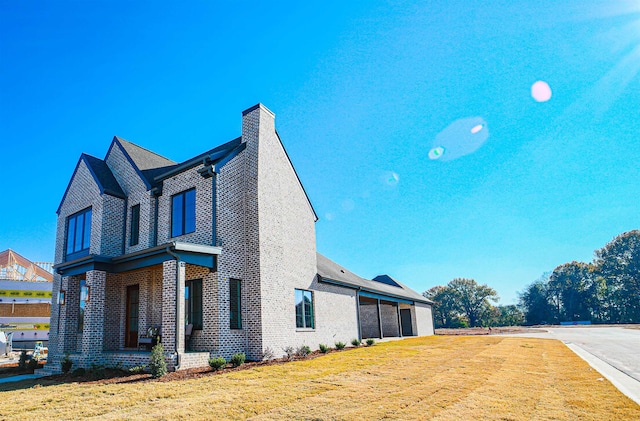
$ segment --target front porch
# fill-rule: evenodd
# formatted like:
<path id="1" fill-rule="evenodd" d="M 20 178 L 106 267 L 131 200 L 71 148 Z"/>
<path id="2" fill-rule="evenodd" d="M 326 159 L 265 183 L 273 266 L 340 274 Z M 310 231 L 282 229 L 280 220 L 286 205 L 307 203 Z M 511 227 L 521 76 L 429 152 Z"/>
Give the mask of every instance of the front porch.
<path id="1" fill-rule="evenodd" d="M 169 371 L 207 365 L 210 352 L 215 349 L 215 339 L 211 332 L 202 333 L 202 292 L 213 292 L 216 283 L 215 260 L 208 266 L 186 263 L 192 258 L 173 260 L 140 262 L 136 265 L 131 265 L 135 260 L 128 259 L 125 266 L 111 265 L 108 271 L 92 269 L 76 274 L 77 270 L 62 273 L 56 325 L 56 338 L 53 352 L 52 365 L 59 364 L 62 355 L 69 353 L 75 367 L 89 368 L 93 365 L 127 368 L 149 364 L 150 351 L 139 349 L 139 341 L 151 326 L 156 328 L 165 352 Z M 185 324 L 193 324 L 193 317 L 200 320 L 199 328 L 189 338 L 185 338 Z M 200 297 L 198 302 L 187 294 L 194 282 L 198 285 Z"/>

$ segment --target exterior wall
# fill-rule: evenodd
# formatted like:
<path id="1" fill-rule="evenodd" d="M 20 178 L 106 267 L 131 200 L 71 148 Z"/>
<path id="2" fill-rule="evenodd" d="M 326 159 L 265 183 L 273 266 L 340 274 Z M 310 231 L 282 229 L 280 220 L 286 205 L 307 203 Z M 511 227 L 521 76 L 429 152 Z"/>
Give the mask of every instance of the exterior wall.
<path id="1" fill-rule="evenodd" d="M 398 310 L 396 303 L 381 301 L 380 304 L 380 311 L 382 323 L 383 337 L 400 337 Z"/>
<path id="2" fill-rule="evenodd" d="M 414 331 L 417 336 L 426 336 L 434 334 L 432 307 L 431 305 L 419 303 L 415 303 L 414 310 L 415 308 L 415 324 Z M 412 313 L 412 318 L 414 315 Z"/>
<path id="3" fill-rule="evenodd" d="M 145 183 L 140 177 L 135 169 L 127 159 L 119 145 L 114 141 L 105 161 L 127 197 L 127 208 L 125 244 L 124 254 L 126 254 L 145 249 L 154 245 L 154 240 L 153 236 L 154 228 L 155 209 L 154 200 L 148 191 Z M 140 204 L 139 244 L 134 246 L 130 246 L 131 207 Z"/>
<path id="4" fill-rule="evenodd" d="M 102 364 L 102 359 L 104 332 L 105 292 L 106 272 L 93 270 L 86 273 L 86 284 L 90 289 L 90 294 L 85 309 L 80 351 L 82 354 L 85 366 L 89 366 L 92 364 Z"/>
<path id="5" fill-rule="evenodd" d="M 380 338 L 380 329 L 378 308 L 376 300 L 364 297 L 360 297 L 360 322 L 362 338 L 364 339 L 369 338 Z"/>
<path id="6" fill-rule="evenodd" d="M 56 264 L 63 262 L 65 257 L 66 223 L 68 217 L 73 214 L 91 206 L 92 210 L 91 236 L 89 254 L 116 256 L 121 254 L 123 213 L 124 209 L 124 200 L 108 195 L 101 195 L 98 187 L 84 161 L 80 161 L 77 172 L 70 183 L 69 189 L 60 209 L 57 225 L 55 259 Z"/>
<path id="7" fill-rule="evenodd" d="M 203 330 L 193 330 L 189 345 L 192 351 L 203 351 L 210 352 L 218 349 L 219 332 L 218 295 L 219 286 L 217 272 L 210 272 L 208 268 L 191 265 L 186 265 L 186 280 L 191 280 L 202 279 Z M 208 359 L 206 360 L 204 365 L 208 364 Z"/>
<path id="8" fill-rule="evenodd" d="M 165 180 L 163 184 L 163 194 L 159 198 L 158 221 L 158 244 L 162 244 L 170 241 L 176 241 L 199 244 L 212 245 L 213 238 L 212 233 L 212 205 L 213 201 L 212 196 L 212 182 L 213 178 L 203 178 L 197 171 L 198 166 Z M 196 189 L 196 227 L 195 232 L 176 237 L 171 237 L 171 208 L 172 196 L 195 187 Z"/>

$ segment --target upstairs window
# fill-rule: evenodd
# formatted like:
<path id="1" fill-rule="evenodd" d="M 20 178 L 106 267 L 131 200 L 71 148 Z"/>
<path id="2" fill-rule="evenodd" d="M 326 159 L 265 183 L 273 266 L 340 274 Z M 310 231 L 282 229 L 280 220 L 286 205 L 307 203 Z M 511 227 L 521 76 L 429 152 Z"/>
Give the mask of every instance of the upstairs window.
<path id="1" fill-rule="evenodd" d="M 88 254 L 90 245 L 91 231 L 91 222 L 92 212 L 91 207 L 68 217 L 67 222 L 66 251 L 67 258 L 81 257 Z"/>
<path id="2" fill-rule="evenodd" d="M 296 324 L 296 328 L 309 329 L 314 329 L 315 325 L 313 305 L 313 295 L 312 291 L 295 289 L 295 302 Z"/>
<path id="3" fill-rule="evenodd" d="M 241 304 L 241 281 L 237 279 L 229 279 L 230 297 L 230 329 L 242 329 Z"/>
<path id="4" fill-rule="evenodd" d="M 139 204 L 132 207 L 131 210 L 130 236 L 130 246 L 136 246 L 139 242 L 139 234 L 140 212 L 140 206 Z"/>
<path id="5" fill-rule="evenodd" d="M 203 328 L 202 315 L 202 280 L 190 280 L 185 282 L 185 325 L 192 324 L 194 330 L 200 330 Z"/>
<path id="6" fill-rule="evenodd" d="M 175 237 L 194 232 L 195 230 L 195 189 L 191 189 L 172 196 L 171 223 L 171 237 Z"/>

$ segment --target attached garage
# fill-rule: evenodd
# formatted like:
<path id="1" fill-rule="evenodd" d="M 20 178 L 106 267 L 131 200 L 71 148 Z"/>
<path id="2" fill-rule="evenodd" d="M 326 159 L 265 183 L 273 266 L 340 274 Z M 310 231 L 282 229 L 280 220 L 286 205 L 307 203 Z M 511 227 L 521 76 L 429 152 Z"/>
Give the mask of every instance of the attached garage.
<path id="1" fill-rule="evenodd" d="M 413 290 L 403 285 L 387 275 L 381 275 L 369 280 L 360 277 L 319 254 L 318 255 L 318 270 L 319 282 L 336 285 L 356 290 L 355 299 L 356 314 L 359 330 L 358 335 L 360 339 L 417 336 L 433 335 L 432 302 Z"/>

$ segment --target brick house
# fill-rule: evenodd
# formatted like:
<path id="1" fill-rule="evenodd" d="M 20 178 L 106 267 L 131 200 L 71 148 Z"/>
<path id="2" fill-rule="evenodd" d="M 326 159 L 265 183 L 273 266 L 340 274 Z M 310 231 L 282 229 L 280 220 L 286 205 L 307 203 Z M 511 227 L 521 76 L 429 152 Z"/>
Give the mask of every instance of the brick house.
<path id="1" fill-rule="evenodd" d="M 149 351 L 140 349 L 139 342 L 150 327 L 157 327 L 171 370 L 206 365 L 210 356 L 245 352 L 248 359 L 260 360 L 267 349 L 281 356 L 284 347 L 306 345 L 316 349 L 319 343 L 349 342 L 353 338 L 424 335 L 434 334 L 430 301 L 385 275 L 366 281 L 316 252 L 315 223 L 318 219 L 276 131 L 274 114 L 260 104 L 242 112 L 242 136 L 179 164 L 115 136 L 103 160 L 82 153 L 58 210 L 52 313 L 48 370 L 58 372 L 63 355 L 68 352 L 76 368 L 95 364 L 133 366 L 148 363 Z"/>

